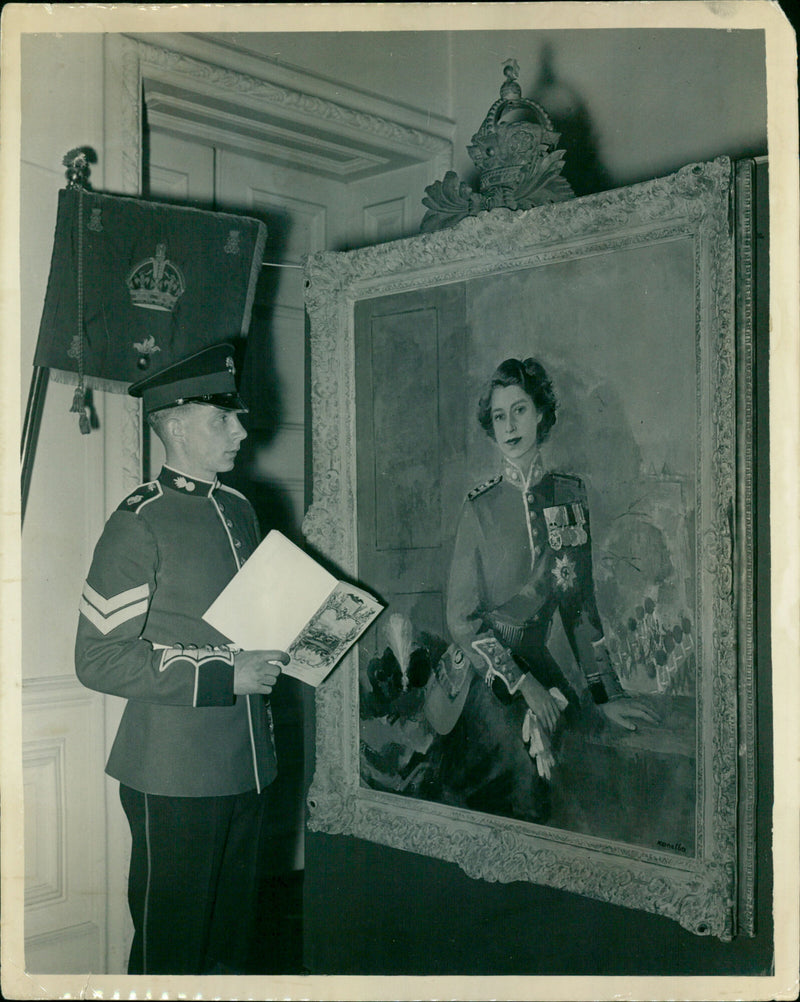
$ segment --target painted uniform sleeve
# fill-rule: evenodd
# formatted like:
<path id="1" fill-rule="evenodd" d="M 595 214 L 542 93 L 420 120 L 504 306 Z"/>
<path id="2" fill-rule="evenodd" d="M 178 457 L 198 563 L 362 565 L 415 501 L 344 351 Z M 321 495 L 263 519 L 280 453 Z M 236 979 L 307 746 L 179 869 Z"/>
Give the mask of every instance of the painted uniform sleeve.
<path id="1" fill-rule="evenodd" d="M 255 511 L 252 505 L 248 505 L 249 509 L 249 512 L 253 528 L 253 533 L 256 547 L 261 543 L 261 532 L 259 522 Z"/>
<path id="2" fill-rule="evenodd" d="M 585 490 L 581 484 L 580 496 L 585 518 L 586 543 L 574 548 L 574 557 L 565 550 L 561 559 L 575 559 L 575 585 L 559 598 L 559 608 L 566 635 L 578 663 L 585 676 L 589 690 L 595 703 L 600 704 L 624 695 L 624 691 L 612 666 L 604 638 L 602 623 L 597 608 L 594 588 L 589 514 Z"/>
<path id="3" fill-rule="evenodd" d="M 81 598 L 75 650 L 75 662 L 78 678 L 87 688 L 137 701 L 190 706 L 221 706 L 233 704 L 233 652 L 225 648 L 181 648 L 154 649 L 142 636 L 158 577 L 158 550 L 156 540 L 143 518 L 131 512 L 118 511 L 111 516 L 97 545 Z"/>
<path id="4" fill-rule="evenodd" d="M 510 652 L 484 624 L 481 585 L 483 574 L 480 550 L 481 528 L 472 504 L 468 501 L 464 505 L 458 525 L 447 591 L 447 622 L 452 638 L 467 655 L 473 667 L 501 699 L 517 692 L 524 678 L 524 673 L 515 662 Z"/>

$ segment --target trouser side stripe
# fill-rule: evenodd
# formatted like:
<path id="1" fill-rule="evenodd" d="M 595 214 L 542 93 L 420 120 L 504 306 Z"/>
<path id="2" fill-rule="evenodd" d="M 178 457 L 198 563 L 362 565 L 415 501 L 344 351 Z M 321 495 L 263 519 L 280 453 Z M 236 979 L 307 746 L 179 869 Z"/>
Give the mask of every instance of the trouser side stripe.
<path id="1" fill-rule="evenodd" d="M 147 974 L 147 931 L 149 898 L 151 879 L 151 869 L 152 865 L 151 854 L 148 794 L 144 793 L 145 811 L 145 833 L 147 860 L 147 878 L 144 901 L 142 924 L 142 969 L 143 973 Z"/>

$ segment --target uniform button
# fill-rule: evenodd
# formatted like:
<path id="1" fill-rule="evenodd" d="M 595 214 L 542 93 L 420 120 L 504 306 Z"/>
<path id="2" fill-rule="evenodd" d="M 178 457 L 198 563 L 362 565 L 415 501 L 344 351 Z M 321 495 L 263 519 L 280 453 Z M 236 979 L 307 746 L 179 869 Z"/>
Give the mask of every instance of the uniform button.
<path id="1" fill-rule="evenodd" d="M 225 510 L 224 504 L 220 502 L 218 502 L 218 507 L 221 512 L 224 512 Z"/>
<path id="2" fill-rule="evenodd" d="M 226 525 L 229 527 L 233 527 L 233 524 L 231 520 L 230 519 L 226 519 Z"/>
<path id="3" fill-rule="evenodd" d="M 241 548 L 242 544 L 241 541 L 237 540 L 234 540 L 234 544 L 237 548 Z"/>

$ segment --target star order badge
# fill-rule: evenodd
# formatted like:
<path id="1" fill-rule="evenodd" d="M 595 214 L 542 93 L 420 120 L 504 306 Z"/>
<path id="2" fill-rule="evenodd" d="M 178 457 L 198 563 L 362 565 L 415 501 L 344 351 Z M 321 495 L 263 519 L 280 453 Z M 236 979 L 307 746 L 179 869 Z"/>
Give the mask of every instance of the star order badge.
<path id="1" fill-rule="evenodd" d="M 556 559 L 556 563 L 551 572 L 555 578 L 557 587 L 563 591 L 570 591 L 575 585 L 577 578 L 574 564 L 568 555 L 564 555 Z"/>

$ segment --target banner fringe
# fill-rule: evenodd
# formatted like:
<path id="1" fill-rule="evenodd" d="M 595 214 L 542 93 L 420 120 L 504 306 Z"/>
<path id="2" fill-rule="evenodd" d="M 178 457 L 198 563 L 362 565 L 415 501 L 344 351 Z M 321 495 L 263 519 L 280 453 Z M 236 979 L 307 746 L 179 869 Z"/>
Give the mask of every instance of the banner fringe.
<path id="1" fill-rule="evenodd" d="M 83 383 L 85 388 L 120 394 L 126 394 L 129 383 L 110 380 L 84 374 Z M 79 373 L 66 370 L 49 369 L 50 378 L 55 382 L 70 385 L 78 385 Z"/>

